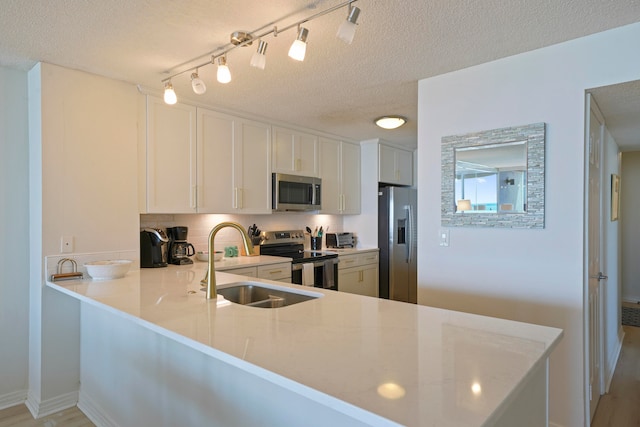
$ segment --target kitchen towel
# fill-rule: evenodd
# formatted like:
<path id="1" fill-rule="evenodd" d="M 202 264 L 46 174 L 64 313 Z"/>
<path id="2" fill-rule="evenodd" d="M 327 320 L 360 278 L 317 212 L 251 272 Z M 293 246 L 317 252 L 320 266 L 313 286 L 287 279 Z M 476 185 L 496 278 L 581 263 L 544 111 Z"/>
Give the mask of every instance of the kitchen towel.
<path id="1" fill-rule="evenodd" d="M 302 285 L 307 286 L 314 286 L 314 267 L 313 263 L 305 263 L 301 266 L 303 267 L 302 272 Z"/>
<path id="2" fill-rule="evenodd" d="M 324 278 L 323 283 L 323 287 L 326 288 L 333 288 L 334 286 L 334 260 L 326 260 L 324 263 L 324 272 L 323 276 Z"/>

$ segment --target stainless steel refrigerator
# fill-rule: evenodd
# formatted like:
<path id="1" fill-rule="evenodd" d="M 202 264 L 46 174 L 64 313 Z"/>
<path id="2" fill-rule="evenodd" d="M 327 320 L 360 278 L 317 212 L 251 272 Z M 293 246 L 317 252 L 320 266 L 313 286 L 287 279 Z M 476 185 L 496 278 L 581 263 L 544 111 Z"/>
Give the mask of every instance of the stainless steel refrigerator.
<path id="1" fill-rule="evenodd" d="M 417 299 L 417 212 L 417 193 L 415 189 L 403 187 L 383 187 L 379 189 L 378 208 L 378 242 L 380 250 L 379 291 L 380 297 L 395 300 L 416 303 Z"/>

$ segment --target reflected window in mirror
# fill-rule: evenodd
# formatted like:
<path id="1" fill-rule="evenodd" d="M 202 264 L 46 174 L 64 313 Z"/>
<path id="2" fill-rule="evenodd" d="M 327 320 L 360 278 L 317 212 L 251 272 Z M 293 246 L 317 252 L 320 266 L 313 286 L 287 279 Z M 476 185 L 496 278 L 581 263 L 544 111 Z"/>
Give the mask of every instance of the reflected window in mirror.
<path id="1" fill-rule="evenodd" d="M 456 204 L 455 213 L 522 213 L 526 211 L 527 144 L 525 140 L 517 142 L 460 148 L 455 149 L 455 182 L 454 187 Z"/>

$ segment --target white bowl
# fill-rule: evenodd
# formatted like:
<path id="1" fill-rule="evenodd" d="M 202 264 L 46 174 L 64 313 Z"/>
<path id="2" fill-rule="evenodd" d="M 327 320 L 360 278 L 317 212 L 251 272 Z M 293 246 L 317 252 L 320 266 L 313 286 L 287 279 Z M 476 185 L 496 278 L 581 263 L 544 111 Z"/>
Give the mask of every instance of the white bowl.
<path id="1" fill-rule="evenodd" d="M 103 261 L 88 262 L 83 265 L 87 268 L 87 273 L 95 280 L 117 279 L 125 276 L 131 266 L 132 262 L 131 260 L 107 260 Z"/>
<path id="2" fill-rule="evenodd" d="M 197 260 L 207 262 L 209 259 L 209 252 L 207 251 L 198 251 L 196 254 L 196 258 Z M 215 251 L 214 257 L 214 261 L 219 261 L 223 258 L 224 252 L 222 251 Z"/>

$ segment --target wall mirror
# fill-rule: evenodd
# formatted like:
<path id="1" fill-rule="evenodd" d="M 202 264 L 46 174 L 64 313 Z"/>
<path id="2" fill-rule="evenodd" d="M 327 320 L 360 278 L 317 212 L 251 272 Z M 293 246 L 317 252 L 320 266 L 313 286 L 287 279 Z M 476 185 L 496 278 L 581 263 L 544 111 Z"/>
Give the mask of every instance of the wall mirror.
<path id="1" fill-rule="evenodd" d="M 544 228 L 544 161 L 545 123 L 527 125 L 461 135 L 450 136 L 442 138 L 442 192 L 441 221 L 443 226 L 472 226 L 514 228 Z"/>

